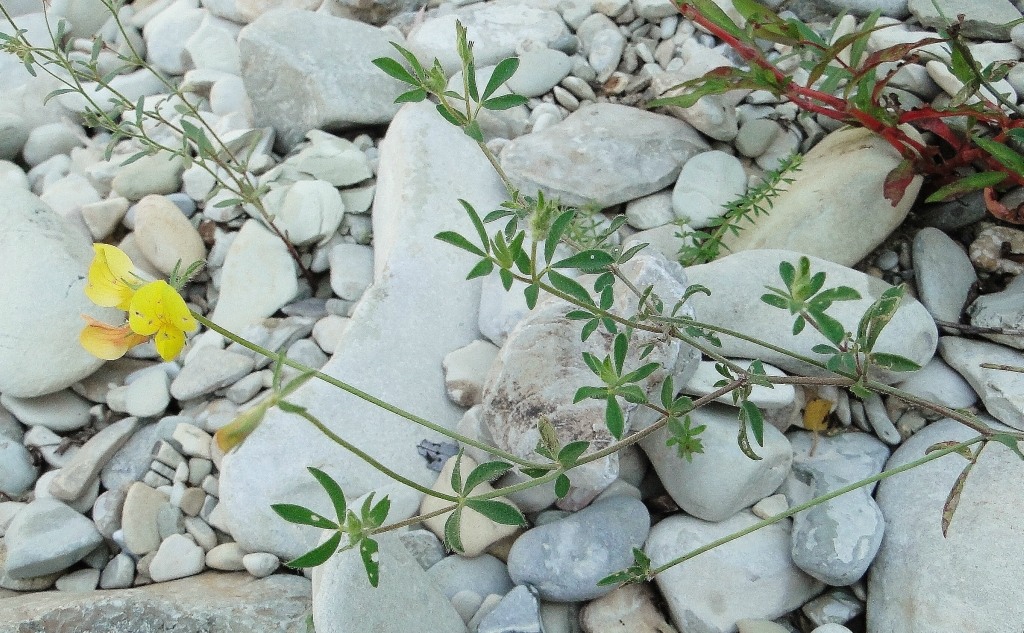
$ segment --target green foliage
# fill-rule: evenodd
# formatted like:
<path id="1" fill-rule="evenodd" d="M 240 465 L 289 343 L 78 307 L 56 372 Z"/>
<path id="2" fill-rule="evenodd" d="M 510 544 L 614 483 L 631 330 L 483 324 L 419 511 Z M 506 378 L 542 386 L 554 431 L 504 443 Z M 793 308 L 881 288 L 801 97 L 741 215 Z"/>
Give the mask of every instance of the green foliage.
<path id="1" fill-rule="evenodd" d="M 634 564 L 624 570 L 616 572 L 605 577 L 598 581 L 598 586 L 607 586 L 625 584 L 639 583 L 649 581 L 653 576 L 651 569 L 651 562 L 649 558 L 643 550 L 639 548 L 633 548 Z"/>
<path id="2" fill-rule="evenodd" d="M 461 525 L 464 511 L 467 507 L 500 524 L 519 526 L 527 524 L 525 518 L 516 507 L 508 503 L 491 498 L 473 497 L 468 496 L 476 488 L 482 484 L 491 482 L 512 469 L 512 464 L 497 461 L 480 464 L 463 480 L 462 473 L 462 463 L 463 453 L 461 449 L 456 458 L 450 478 L 451 487 L 458 497 L 456 507 L 446 520 L 444 528 L 445 543 L 455 552 L 465 552 L 461 537 Z"/>
<path id="3" fill-rule="evenodd" d="M 601 379 L 605 386 L 591 386 L 579 387 L 572 402 L 577 403 L 585 399 L 598 399 L 606 401 L 605 423 L 610 433 L 616 440 L 621 439 L 624 428 L 624 415 L 618 397 L 634 404 L 644 404 L 648 401 L 643 388 L 636 384 L 661 368 L 658 363 L 647 363 L 632 371 L 623 374 L 625 360 L 629 346 L 629 338 L 625 332 L 619 332 L 613 340 L 613 353 L 602 359 L 588 352 L 583 352 L 583 359 L 592 372 Z"/>

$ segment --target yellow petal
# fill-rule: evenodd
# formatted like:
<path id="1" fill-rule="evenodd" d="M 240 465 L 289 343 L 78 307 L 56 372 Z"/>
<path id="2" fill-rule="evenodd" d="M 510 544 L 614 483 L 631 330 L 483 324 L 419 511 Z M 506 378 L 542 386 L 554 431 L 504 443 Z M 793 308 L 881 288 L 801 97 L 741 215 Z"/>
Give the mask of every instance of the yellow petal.
<path id="1" fill-rule="evenodd" d="M 95 256 L 90 266 L 85 292 L 88 298 L 98 305 L 106 307 L 117 307 L 123 310 L 128 310 L 134 291 L 127 281 L 133 278 L 133 265 L 129 257 L 121 250 L 111 245 L 96 243 L 94 245 Z"/>
<path id="2" fill-rule="evenodd" d="M 805 429 L 818 432 L 826 430 L 828 427 L 827 417 L 833 403 L 825 399 L 814 399 L 806 403 L 803 418 L 803 425 Z"/>
<path id="3" fill-rule="evenodd" d="M 164 308 L 164 317 L 168 325 L 185 332 L 190 332 L 194 330 L 198 327 L 198 323 L 192 315 L 187 305 L 182 297 L 168 284 L 165 289 Z"/>
<path id="4" fill-rule="evenodd" d="M 115 360 L 122 357 L 129 349 L 146 341 L 146 337 L 133 333 L 128 325 L 115 327 L 83 315 L 87 324 L 80 334 L 80 344 L 90 353 L 99 358 L 106 360 Z"/>
<path id="5" fill-rule="evenodd" d="M 149 336 L 157 333 L 163 324 L 164 309 L 167 290 L 176 295 L 171 287 L 165 281 L 159 280 L 144 285 L 137 290 L 130 303 L 129 312 L 129 324 L 132 330 L 139 334 Z"/>
<path id="6" fill-rule="evenodd" d="M 154 338 L 155 348 L 163 360 L 167 361 L 174 360 L 184 347 L 185 339 L 184 333 L 179 329 L 172 327 L 162 327 L 156 334 Z"/>

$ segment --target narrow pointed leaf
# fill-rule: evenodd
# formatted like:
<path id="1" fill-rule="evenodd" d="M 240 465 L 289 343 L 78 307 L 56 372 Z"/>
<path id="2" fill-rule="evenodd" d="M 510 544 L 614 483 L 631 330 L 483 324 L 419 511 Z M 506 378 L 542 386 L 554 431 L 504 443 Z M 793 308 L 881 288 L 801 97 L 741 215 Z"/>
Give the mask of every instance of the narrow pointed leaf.
<path id="1" fill-rule="evenodd" d="M 465 551 L 461 538 L 461 519 L 462 507 L 455 509 L 445 522 L 444 533 L 445 540 L 451 550 L 460 553 Z"/>
<path id="2" fill-rule="evenodd" d="M 334 480 L 325 472 L 313 467 L 307 467 L 307 470 L 313 475 L 328 494 L 334 506 L 339 525 L 345 520 L 346 510 L 346 501 L 342 489 L 338 483 Z"/>
<path id="3" fill-rule="evenodd" d="M 898 372 L 915 371 L 922 369 L 920 365 L 909 359 L 900 355 L 884 353 L 872 353 L 870 357 L 871 362 L 883 368 Z"/>
<path id="4" fill-rule="evenodd" d="M 564 498 L 568 494 L 571 483 L 569 478 L 564 474 L 560 474 L 555 481 L 555 492 L 558 499 Z"/>
<path id="5" fill-rule="evenodd" d="M 494 461 L 481 464 L 474 469 L 466 478 L 463 494 L 468 494 L 475 488 L 481 484 L 490 482 L 500 477 L 512 468 L 512 464 L 498 461 Z"/>
<path id="6" fill-rule="evenodd" d="M 341 533 L 337 532 L 321 545 L 301 556 L 286 563 L 286 566 L 296 569 L 314 567 L 324 563 L 335 553 L 341 540 Z"/>
<path id="7" fill-rule="evenodd" d="M 293 523 L 311 526 L 324 529 L 336 529 L 338 525 L 327 519 L 320 514 L 302 506 L 291 504 L 273 504 L 271 507 L 277 514 L 287 521 Z"/>
<path id="8" fill-rule="evenodd" d="M 653 363 L 653 362 L 644 365 L 636 370 L 630 372 L 621 378 L 621 382 L 638 382 L 648 377 L 662 366 L 658 363 Z"/>
<path id="9" fill-rule="evenodd" d="M 976 461 L 971 460 L 963 469 L 952 486 L 943 506 L 941 521 L 941 530 L 944 538 L 948 537 L 948 531 L 957 508 L 968 476 Z"/>
<path id="10" fill-rule="evenodd" d="M 487 100 L 498 88 L 512 77 L 519 67 L 519 58 L 511 57 L 503 60 L 497 64 L 492 72 L 487 84 L 482 95 L 483 100 Z"/>
<path id="11" fill-rule="evenodd" d="M 524 295 L 528 309 L 533 310 L 537 303 L 539 296 L 539 286 L 535 284 L 532 284 L 524 288 Z"/>
<path id="12" fill-rule="evenodd" d="M 589 446 L 589 442 L 585 441 L 574 441 L 564 446 L 559 452 L 557 456 L 557 460 L 562 466 L 567 468 L 575 464 L 581 455 L 584 454 Z"/>
<path id="13" fill-rule="evenodd" d="M 615 371 L 616 375 L 621 375 L 626 356 L 628 349 L 629 341 L 627 337 L 623 332 L 615 336 L 613 344 L 613 354 Z"/>
<path id="14" fill-rule="evenodd" d="M 378 587 L 379 579 L 379 567 L 378 554 L 379 546 L 377 541 L 367 537 L 361 540 L 359 546 L 359 553 L 366 571 L 368 580 L 373 588 Z"/>
<path id="15" fill-rule="evenodd" d="M 478 247 L 473 244 L 467 239 L 458 233 L 451 231 L 444 231 L 435 235 L 435 239 L 441 240 L 474 254 L 486 258 L 486 254 Z"/>
<path id="16" fill-rule="evenodd" d="M 559 215 L 552 223 L 545 241 L 544 251 L 545 263 L 550 263 L 554 255 L 556 248 L 564 233 L 571 223 L 575 215 L 575 211 L 569 210 Z"/>
<path id="17" fill-rule="evenodd" d="M 385 73 L 398 80 L 415 86 L 419 83 L 400 63 L 395 60 L 390 58 L 383 57 L 372 60 L 372 63 Z"/>
<path id="18" fill-rule="evenodd" d="M 596 271 L 615 262 L 614 258 L 606 252 L 594 249 L 582 251 L 572 256 L 552 264 L 553 268 L 578 268 L 585 271 Z"/>
<path id="19" fill-rule="evenodd" d="M 573 399 L 574 404 L 589 398 L 604 399 L 607 395 L 608 392 L 606 388 L 590 386 L 585 386 L 579 388 L 576 392 Z"/>
<path id="20" fill-rule="evenodd" d="M 466 503 L 467 507 L 477 512 L 495 522 L 505 525 L 519 526 L 526 525 L 526 520 L 522 513 L 514 506 L 508 503 L 491 499 L 467 499 Z"/>
<path id="21" fill-rule="evenodd" d="M 624 418 L 622 410 L 615 397 L 609 396 L 607 400 L 605 419 L 607 428 L 613 437 L 617 440 L 621 439 L 624 428 Z"/>
<path id="22" fill-rule="evenodd" d="M 584 287 L 575 280 L 553 270 L 549 270 L 547 277 L 550 284 L 557 290 L 571 296 L 586 305 L 591 306 L 595 305 L 590 295 Z"/>
<path id="23" fill-rule="evenodd" d="M 473 267 L 466 278 L 468 280 L 489 275 L 493 270 L 494 266 L 492 260 L 488 259 L 483 259 Z"/>
<path id="24" fill-rule="evenodd" d="M 403 93 L 396 97 L 394 101 L 396 103 L 417 103 L 427 99 L 427 92 L 421 88 L 417 88 Z"/>
<path id="25" fill-rule="evenodd" d="M 527 103 L 528 99 L 524 96 L 513 94 L 508 94 L 484 100 L 482 107 L 488 110 L 497 111 L 510 109 Z"/>

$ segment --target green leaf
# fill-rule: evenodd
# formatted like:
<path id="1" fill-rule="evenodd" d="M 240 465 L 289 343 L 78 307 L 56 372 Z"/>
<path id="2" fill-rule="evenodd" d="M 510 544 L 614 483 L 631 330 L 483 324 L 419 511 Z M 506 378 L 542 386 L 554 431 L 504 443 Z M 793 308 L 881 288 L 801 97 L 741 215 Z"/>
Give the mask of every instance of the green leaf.
<path id="1" fill-rule="evenodd" d="M 1024 156 L 1014 150 L 1006 145 L 978 136 L 971 136 L 976 144 L 991 155 L 999 162 L 1013 172 L 1019 174 L 1024 174 Z"/>
<path id="2" fill-rule="evenodd" d="M 467 123 L 464 127 L 465 134 L 479 143 L 484 143 L 484 138 L 480 124 L 476 119 Z"/>
<path id="3" fill-rule="evenodd" d="M 575 216 L 575 210 L 569 210 L 560 214 L 552 223 L 545 241 L 544 251 L 545 263 L 550 263 L 554 255 L 557 246 L 567 228 L 569 227 Z"/>
<path id="4" fill-rule="evenodd" d="M 629 402 L 636 404 L 643 404 L 647 402 L 646 396 L 643 390 L 638 385 L 627 385 L 615 389 L 615 393 Z"/>
<path id="5" fill-rule="evenodd" d="M 950 490 L 944 503 L 941 518 L 941 530 L 944 538 L 948 537 L 948 530 L 959 503 L 961 495 L 967 479 L 976 461 L 975 456 L 964 468 L 958 476 Z"/>
<path id="6" fill-rule="evenodd" d="M 394 103 L 415 103 L 420 102 L 426 99 L 428 94 L 423 88 L 417 88 L 401 94 L 395 98 Z"/>
<path id="7" fill-rule="evenodd" d="M 857 300 L 861 299 L 860 293 L 851 287 L 843 286 L 827 289 L 817 294 L 814 298 L 815 301 L 833 302 L 842 301 Z"/>
<path id="8" fill-rule="evenodd" d="M 828 345 L 822 344 L 817 344 L 812 347 L 812 351 L 818 354 L 829 355 L 841 352 L 840 350 L 834 347 Z"/>
<path id="9" fill-rule="evenodd" d="M 565 468 L 569 468 L 574 465 L 581 455 L 583 455 L 589 446 L 589 442 L 580 440 L 572 442 L 566 445 L 558 452 L 557 461 Z"/>
<path id="10" fill-rule="evenodd" d="M 499 461 L 491 461 L 479 465 L 467 476 L 463 492 L 463 494 L 468 494 L 479 485 L 483 483 L 490 482 L 500 477 L 512 468 L 512 464 Z"/>
<path id="11" fill-rule="evenodd" d="M 600 324 L 600 320 L 596 318 L 583 325 L 585 326 L 581 330 L 581 340 L 585 341 L 596 331 Z"/>
<path id="12" fill-rule="evenodd" d="M 441 104 L 437 104 L 436 108 L 439 114 L 448 122 L 457 127 L 463 127 L 467 122 L 464 115 L 460 113 L 451 111 L 448 108 Z"/>
<path id="13" fill-rule="evenodd" d="M 495 522 L 505 525 L 519 526 L 526 525 L 526 520 L 522 513 L 514 506 L 508 503 L 491 499 L 466 499 L 466 506 L 474 510 L 482 515 Z"/>
<path id="14" fill-rule="evenodd" d="M 765 294 L 761 296 L 761 301 L 767 305 L 781 309 L 789 309 L 790 304 L 788 300 L 778 295 L 772 294 Z"/>
<path id="15" fill-rule="evenodd" d="M 872 353 L 870 356 L 870 361 L 877 366 L 897 372 L 916 371 L 922 368 L 920 365 L 905 357 L 896 354 L 880 353 Z"/>
<path id="16" fill-rule="evenodd" d="M 555 492 L 558 499 L 564 498 L 568 494 L 571 483 L 568 477 L 564 474 L 560 474 L 555 481 Z"/>
<path id="17" fill-rule="evenodd" d="M 302 506 L 291 504 L 272 504 L 271 509 L 288 522 L 311 526 L 324 529 L 337 529 L 338 525 L 325 518 L 322 515 Z"/>
<path id="18" fill-rule="evenodd" d="M 460 234 L 453 231 L 444 231 L 435 235 L 435 239 L 441 240 L 474 254 L 482 257 L 486 257 L 486 253 L 472 243 Z"/>
<path id="19" fill-rule="evenodd" d="M 451 550 L 461 553 L 465 551 L 461 538 L 461 523 L 462 507 L 460 506 L 454 510 L 445 522 L 444 531 L 444 538 Z"/>
<path id="20" fill-rule="evenodd" d="M 455 460 L 451 474 L 450 481 L 451 488 L 458 494 L 465 494 L 462 492 L 463 482 L 461 471 L 461 462 L 463 453 L 461 448 L 455 458 Z"/>
<path id="21" fill-rule="evenodd" d="M 466 83 L 468 96 L 473 102 L 479 102 L 480 100 L 476 79 L 476 69 L 474 61 L 466 64 L 464 74 L 464 79 Z"/>
<path id="22" fill-rule="evenodd" d="M 341 540 L 341 533 L 337 532 L 321 545 L 301 556 L 286 563 L 286 566 L 296 569 L 314 567 L 326 562 L 336 551 Z"/>
<path id="23" fill-rule="evenodd" d="M 492 72 L 487 84 L 481 97 L 486 101 L 499 87 L 510 79 L 518 69 L 520 63 L 518 58 L 512 57 L 503 60 L 497 64 Z"/>
<path id="24" fill-rule="evenodd" d="M 481 104 L 484 109 L 495 111 L 505 110 L 526 104 L 528 100 L 526 97 L 514 94 L 507 94 L 500 96 L 491 98 L 486 100 Z"/>
<path id="25" fill-rule="evenodd" d="M 846 335 L 845 329 L 840 322 L 823 312 L 808 308 L 808 312 L 817 324 L 820 329 L 822 334 L 831 342 L 837 346 L 842 342 Z"/>
<path id="26" fill-rule="evenodd" d="M 671 408 L 672 403 L 675 395 L 673 380 L 671 375 L 668 375 L 662 385 L 660 395 L 660 400 L 663 407 L 667 409 Z"/>
<path id="27" fill-rule="evenodd" d="M 510 290 L 514 281 L 514 278 L 512 274 L 508 269 L 503 268 L 499 270 L 499 276 L 503 286 L 506 291 Z"/>
<path id="28" fill-rule="evenodd" d="M 645 379 L 661 367 L 659 363 L 652 362 L 644 365 L 637 369 L 621 377 L 621 382 L 627 383 L 639 381 Z"/>
<path id="29" fill-rule="evenodd" d="M 346 510 L 346 501 L 342 489 L 338 483 L 334 480 L 325 472 L 313 467 L 307 467 L 307 469 L 317 480 L 325 490 L 329 496 L 335 509 L 339 525 L 345 520 Z"/>
<path id="30" fill-rule="evenodd" d="M 614 396 L 608 396 L 606 402 L 605 422 L 608 429 L 612 436 L 617 440 L 621 439 L 624 428 L 624 417 L 620 406 Z"/>
<path id="31" fill-rule="evenodd" d="M 594 302 L 589 293 L 584 287 L 575 280 L 553 270 L 549 270 L 547 277 L 549 282 L 555 289 L 576 299 L 585 305 L 594 306 Z"/>
<path id="32" fill-rule="evenodd" d="M 937 190 L 925 199 L 925 203 L 941 202 L 974 191 L 997 185 L 1009 177 L 1005 172 L 993 171 L 985 171 L 960 179 Z"/>
<path id="33" fill-rule="evenodd" d="M 1021 450 L 1019 444 L 1019 440 L 1015 437 L 1011 435 L 1003 433 L 997 433 L 990 436 L 990 440 L 998 442 L 1002 444 L 1017 454 L 1017 456 L 1024 460 L 1024 454 Z"/>
<path id="34" fill-rule="evenodd" d="M 385 57 L 381 57 L 373 60 L 371 62 L 381 70 L 392 77 L 402 82 L 417 86 L 420 82 L 410 74 L 400 63 L 393 59 Z"/>
<path id="35" fill-rule="evenodd" d="M 475 265 L 466 278 L 468 280 L 489 275 L 493 270 L 493 262 L 489 259 L 483 259 Z"/>
<path id="36" fill-rule="evenodd" d="M 784 261 L 779 264 L 779 273 L 787 288 L 792 288 L 796 274 L 796 269 L 789 261 Z"/>
<path id="37" fill-rule="evenodd" d="M 688 0 L 687 4 L 693 5 L 704 17 L 717 26 L 732 35 L 739 40 L 745 42 L 749 42 L 750 38 L 713 0 Z"/>
<path id="38" fill-rule="evenodd" d="M 372 587 L 378 587 L 379 579 L 378 542 L 365 536 L 359 543 L 359 553 L 363 563 L 369 581 Z"/>
<path id="39" fill-rule="evenodd" d="M 621 375 L 623 367 L 628 350 L 629 344 L 629 340 L 625 333 L 619 333 L 615 338 L 613 342 L 613 354 L 615 371 L 616 375 Z"/>
<path id="40" fill-rule="evenodd" d="M 196 126 L 183 117 L 180 122 L 184 133 L 187 138 L 196 144 L 198 153 L 201 157 L 208 158 L 215 156 L 215 151 L 206 134 L 205 130 Z"/>
<path id="41" fill-rule="evenodd" d="M 614 258 L 609 254 L 600 250 L 593 249 L 582 251 L 572 256 L 552 264 L 552 268 L 577 268 L 589 272 L 595 272 L 609 265 L 614 263 Z"/>
<path id="42" fill-rule="evenodd" d="M 794 336 L 799 334 L 804 328 L 806 324 L 806 320 L 803 316 L 799 316 L 795 319 L 792 331 L 792 333 Z"/>
<path id="43" fill-rule="evenodd" d="M 760 447 L 764 445 L 763 431 L 764 427 L 764 421 L 761 412 L 757 406 L 748 400 L 745 400 L 741 405 L 741 410 L 746 420 L 750 425 L 755 440 Z"/>
<path id="44" fill-rule="evenodd" d="M 590 386 L 585 386 L 579 388 L 576 392 L 573 399 L 574 404 L 586 399 L 603 399 L 607 397 L 608 392 L 607 388 Z"/>
<path id="45" fill-rule="evenodd" d="M 524 294 L 527 306 L 531 310 L 533 310 L 537 303 L 539 295 L 539 286 L 535 284 L 532 284 L 524 288 Z"/>
<path id="46" fill-rule="evenodd" d="M 386 495 L 364 516 L 364 525 L 371 527 L 378 527 L 382 525 L 386 519 L 390 510 L 391 502 Z M 370 499 L 373 496 L 371 492 Z"/>

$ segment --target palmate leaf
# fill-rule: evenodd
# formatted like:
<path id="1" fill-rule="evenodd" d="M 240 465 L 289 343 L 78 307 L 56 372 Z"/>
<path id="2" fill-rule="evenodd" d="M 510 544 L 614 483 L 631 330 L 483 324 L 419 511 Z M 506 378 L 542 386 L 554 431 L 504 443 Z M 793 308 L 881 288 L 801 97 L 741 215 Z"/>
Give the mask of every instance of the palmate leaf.
<path id="1" fill-rule="evenodd" d="M 482 95 L 483 100 L 487 100 L 498 88 L 512 77 L 519 67 L 519 59 L 514 57 L 507 58 L 498 63 L 493 70 Z"/>

